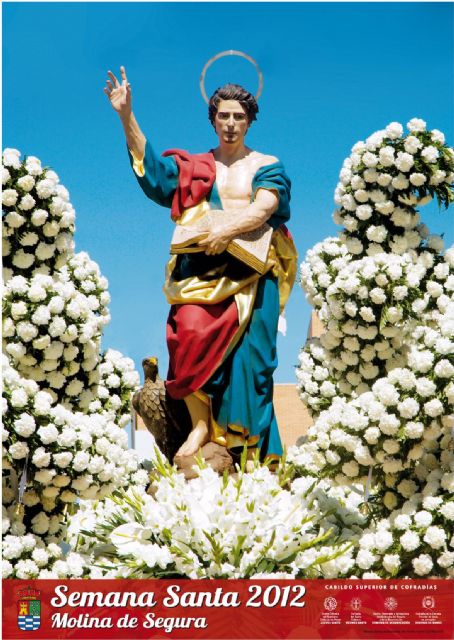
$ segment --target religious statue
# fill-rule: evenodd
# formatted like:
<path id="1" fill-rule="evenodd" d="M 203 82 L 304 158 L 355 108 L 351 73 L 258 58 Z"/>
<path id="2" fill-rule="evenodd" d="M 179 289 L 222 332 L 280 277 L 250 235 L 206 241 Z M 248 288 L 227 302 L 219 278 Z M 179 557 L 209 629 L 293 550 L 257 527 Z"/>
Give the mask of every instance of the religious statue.
<path id="1" fill-rule="evenodd" d="M 171 215 L 176 224 L 188 229 L 195 225 L 209 212 L 210 226 L 192 248 L 173 253 L 167 265 L 164 289 L 170 308 L 166 331 L 169 356 L 169 367 L 165 387 L 171 398 L 185 400 L 193 428 L 175 456 L 175 462 L 195 454 L 209 441 L 225 446 L 233 454 L 240 454 L 246 444 L 250 454 L 259 449 L 261 459 L 277 460 L 283 451 L 273 407 L 273 373 L 277 365 L 276 344 L 279 317 L 289 296 L 295 278 L 297 255 L 291 236 L 285 225 L 290 216 L 290 182 L 283 165 L 276 157 L 253 150 L 245 145 L 245 136 L 258 111 L 256 97 L 239 85 L 228 84 L 216 90 L 209 101 L 208 116 L 218 138 L 218 146 L 206 153 L 193 154 L 177 149 L 167 151 L 160 157 L 141 130 L 132 111 L 131 86 L 122 66 L 120 82 L 110 70 L 105 92 L 123 124 L 131 166 L 144 193 L 155 202 L 171 209 Z M 227 251 L 234 239 L 264 227 L 264 223 L 270 226 L 270 245 L 263 264 L 256 268 Z"/>

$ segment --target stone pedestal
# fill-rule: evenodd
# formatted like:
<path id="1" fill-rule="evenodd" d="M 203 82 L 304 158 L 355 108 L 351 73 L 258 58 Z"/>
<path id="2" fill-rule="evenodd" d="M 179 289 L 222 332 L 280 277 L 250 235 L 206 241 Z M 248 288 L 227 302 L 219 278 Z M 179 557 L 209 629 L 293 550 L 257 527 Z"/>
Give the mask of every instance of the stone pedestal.
<path id="1" fill-rule="evenodd" d="M 229 473 L 234 473 L 234 468 L 232 456 L 228 452 L 225 447 L 212 442 L 209 442 L 201 448 L 201 454 L 199 451 L 198 458 L 201 455 L 207 464 L 221 476 L 227 468 Z M 196 478 L 198 474 L 192 467 L 197 464 L 194 456 L 174 457 L 174 462 L 177 466 L 180 472 L 182 472 L 187 480 Z"/>

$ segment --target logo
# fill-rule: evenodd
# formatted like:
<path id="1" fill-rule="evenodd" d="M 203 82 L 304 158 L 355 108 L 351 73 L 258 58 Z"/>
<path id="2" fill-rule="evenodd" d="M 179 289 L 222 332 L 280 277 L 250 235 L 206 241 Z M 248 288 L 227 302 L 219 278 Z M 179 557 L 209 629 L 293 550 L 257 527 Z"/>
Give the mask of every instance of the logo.
<path id="1" fill-rule="evenodd" d="M 337 600 L 333 597 L 326 597 L 324 601 L 324 605 L 325 609 L 329 611 L 333 611 L 336 609 L 337 605 Z"/>
<path id="2" fill-rule="evenodd" d="M 357 611 L 359 611 L 361 608 L 361 599 L 359 598 L 353 598 L 351 601 L 350 605 L 352 610 Z"/>
<path id="3" fill-rule="evenodd" d="M 435 607 L 435 598 L 432 596 L 424 596 L 422 600 L 422 604 L 423 608 L 427 609 L 431 609 Z"/>
<path id="4" fill-rule="evenodd" d="M 29 586 L 30 587 L 17 591 L 19 598 L 17 602 L 18 606 L 18 627 L 24 631 L 33 631 L 39 629 L 41 618 L 41 602 L 39 599 L 41 592 Z"/>
<path id="5" fill-rule="evenodd" d="M 398 604 L 396 599 L 392 597 L 387 597 L 384 602 L 385 609 L 392 611 L 396 609 Z"/>

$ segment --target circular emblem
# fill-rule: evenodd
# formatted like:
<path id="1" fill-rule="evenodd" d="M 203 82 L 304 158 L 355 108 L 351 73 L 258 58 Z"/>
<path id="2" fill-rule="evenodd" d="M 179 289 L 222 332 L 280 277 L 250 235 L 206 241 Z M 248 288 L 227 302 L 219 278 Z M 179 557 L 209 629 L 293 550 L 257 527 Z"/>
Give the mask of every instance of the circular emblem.
<path id="1" fill-rule="evenodd" d="M 424 596 L 422 600 L 422 604 L 423 608 L 427 609 L 431 609 L 435 607 L 435 598 L 432 596 Z"/>
<path id="2" fill-rule="evenodd" d="M 333 611 L 336 609 L 337 605 L 337 600 L 333 597 L 326 597 L 324 601 L 324 608 L 329 611 Z"/>
<path id="3" fill-rule="evenodd" d="M 263 87 L 263 75 L 256 61 L 250 56 L 242 51 L 234 50 L 227 50 L 217 54 L 208 60 L 202 70 L 199 83 L 201 92 L 204 100 L 208 105 L 209 99 L 206 93 L 205 86 L 205 76 L 208 69 L 215 61 L 222 57 L 232 55 L 242 57 L 249 61 L 256 69 L 258 76 L 258 88 L 255 97 L 257 101 L 261 94 Z"/>
<path id="4" fill-rule="evenodd" d="M 393 597 L 387 597 L 384 602 L 384 605 L 387 610 L 392 611 L 396 609 L 398 604 L 396 599 Z"/>

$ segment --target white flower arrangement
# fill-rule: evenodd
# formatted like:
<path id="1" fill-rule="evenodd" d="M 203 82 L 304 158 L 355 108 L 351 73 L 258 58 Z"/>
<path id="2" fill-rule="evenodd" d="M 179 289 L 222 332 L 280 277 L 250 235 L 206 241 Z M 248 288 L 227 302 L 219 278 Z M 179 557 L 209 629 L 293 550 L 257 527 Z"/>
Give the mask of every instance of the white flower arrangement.
<path id="1" fill-rule="evenodd" d="M 44 544 L 39 536 L 28 533 L 24 535 L 16 536 L 5 534 L 3 541 L 2 578 L 14 578 L 24 580 L 37 578 L 42 579 L 76 579 L 83 576 L 85 569 L 85 558 L 77 553 L 69 552 L 64 556 L 61 547 L 55 543 Z"/>
<path id="2" fill-rule="evenodd" d="M 23 509 L 17 509 L 18 476 L 13 470 L 7 470 L 4 474 L 2 482 L 2 544 L 3 550 L 2 577 L 23 579 L 36 578 L 77 578 L 82 576 L 86 559 L 70 550 L 66 543 L 66 554 L 61 543 L 66 534 L 66 516 L 57 510 L 45 511 L 39 497 L 31 488 L 26 489 L 23 495 Z"/>
<path id="3" fill-rule="evenodd" d="M 288 489 L 281 487 L 280 476 L 257 464 L 249 474 L 239 467 L 237 477 L 221 477 L 210 468 L 200 465 L 198 478 L 188 482 L 157 454 L 157 471 L 154 479 L 152 496 L 140 489 L 119 492 L 101 502 L 84 503 L 69 525 L 69 539 L 76 551 L 86 557 L 90 577 L 132 577 L 139 578 L 177 576 L 193 578 L 246 578 L 261 574 L 283 573 L 288 577 L 316 577 L 322 575 L 324 565 L 330 563 L 329 573 L 342 573 L 346 556 L 351 555 L 350 546 L 333 534 L 336 527 L 329 521 L 321 523 L 321 513 L 304 494 L 308 488 L 299 481 Z M 343 563 L 335 568 L 336 561 Z"/>
<path id="4" fill-rule="evenodd" d="M 453 295 L 454 271 L 449 251 L 443 256 L 428 249 L 397 255 L 383 253 L 348 261 L 340 242 L 330 238 L 308 252 L 308 260 L 301 267 L 301 282 L 327 330 L 319 339 L 311 339 L 300 354 L 300 366 L 297 370 L 301 397 L 313 412 L 317 413 L 330 405 L 330 398 L 335 396 L 338 390 L 345 396 L 355 397 L 370 390 L 375 380 L 397 367 L 406 367 L 409 344 L 413 341 L 414 322 L 423 314 L 428 320 L 436 312 L 446 315 L 446 309 Z M 449 366 L 445 361 L 441 366 L 449 374 Z M 333 259 L 333 247 L 338 247 L 337 257 Z M 322 389 L 320 374 L 327 382 Z"/>
<path id="5" fill-rule="evenodd" d="M 425 121 L 414 119 L 408 123 L 409 135 L 403 137 L 403 128 L 398 122 L 356 144 L 342 168 L 334 199 L 340 208 L 334 214 L 335 222 L 345 227 L 339 238 L 329 238 L 311 249 L 301 267 L 301 283 L 326 330 L 319 338 L 311 338 L 301 352 L 296 372 L 300 394 L 315 419 L 302 446 L 289 449 L 288 459 L 299 475 L 320 478 L 347 491 L 355 483 L 363 488 L 363 512 L 368 514 L 369 526 L 359 541 L 353 564 L 343 577 L 452 577 L 453 548 L 452 530 L 454 474 L 452 429 L 454 425 L 454 247 L 443 252 L 443 238 L 431 235 L 415 207 L 433 197 L 447 207 L 453 200 L 454 155 L 440 131 L 427 131 Z"/>
<path id="6" fill-rule="evenodd" d="M 78 499 L 99 499 L 126 483 L 130 474 L 138 470 L 137 452 L 128 449 L 127 433 L 113 422 L 108 414 L 97 413 L 90 415 L 70 411 L 61 405 L 52 406 L 52 398 L 46 391 L 41 391 L 35 381 L 22 378 L 8 363 L 3 355 L 4 395 L 5 400 L 4 419 L 3 466 L 13 468 L 20 477 L 26 477 L 27 487 L 32 487 L 46 511 L 53 511 L 58 503 L 73 503 Z"/>
<path id="7" fill-rule="evenodd" d="M 454 199 L 451 187 L 454 177 L 454 156 L 451 149 L 446 146 L 444 135 L 437 130 L 428 131 L 423 120 L 414 118 L 407 123 L 410 134 L 405 136 L 402 125 L 393 122 L 383 130 L 375 132 L 366 141 L 355 144 L 349 157 L 344 161 L 334 199 L 340 208 L 335 214 L 336 223 L 344 225 L 346 230 L 341 236 L 350 253 L 357 255 L 374 255 L 379 251 L 390 251 L 398 255 L 418 246 L 422 237 L 418 225 L 418 214 L 414 206 L 435 197 L 446 208 Z"/>
<path id="8" fill-rule="evenodd" d="M 367 386 L 361 374 L 353 381 L 351 369 L 338 370 L 331 351 L 323 346 L 328 340 L 311 340 L 300 356 L 300 367 L 297 374 L 302 393 L 312 411 L 318 416 L 313 426 L 309 428 L 309 442 L 302 449 L 310 447 L 315 473 L 333 476 L 348 482 L 350 478 L 363 478 L 373 466 L 375 483 L 384 483 L 386 475 L 414 468 L 420 457 L 421 451 L 449 431 L 452 426 L 449 417 L 453 413 L 454 335 L 454 302 L 452 291 L 448 291 L 450 298 L 446 295 L 441 309 L 437 306 L 426 313 L 427 326 L 408 322 L 410 328 L 402 326 L 399 330 L 402 337 L 408 329 L 402 365 L 396 359 L 395 350 L 391 349 L 389 371 L 385 376 L 371 381 L 371 387 Z M 362 343 L 357 350 L 368 358 L 371 345 Z M 351 390 L 347 385 L 356 381 L 354 397 L 350 398 Z M 322 387 L 328 381 L 331 392 L 323 394 Z M 439 269 L 437 273 L 447 275 L 448 269 Z M 375 343 L 375 354 L 383 355 Z M 346 349 L 344 337 L 341 349 Z M 329 337 L 332 333 L 329 329 L 325 335 Z M 312 468 L 306 461 L 306 470 Z"/>
<path id="9" fill-rule="evenodd" d="M 24 580 L 36 578 L 43 579 L 66 579 L 82 577 L 85 567 L 85 559 L 78 554 L 71 552 L 64 557 L 60 546 L 55 543 L 45 545 L 39 537 L 28 533 L 20 536 L 6 535 L 3 539 L 2 578 L 14 578 Z"/>
<path id="10" fill-rule="evenodd" d="M 55 400 L 73 403 L 87 384 L 89 374 L 99 362 L 99 343 L 103 328 L 110 318 L 106 307 L 100 304 L 101 295 L 84 295 L 69 277 L 68 267 L 64 268 L 53 275 L 36 274 L 28 280 L 22 276 L 14 276 L 6 283 L 4 295 L 3 349 L 9 356 L 13 364 L 21 374 L 38 382 L 42 388 L 47 390 Z M 74 263 L 80 262 L 76 255 Z"/>
<path id="11" fill-rule="evenodd" d="M 449 473 L 448 469 L 454 470 L 454 455 L 450 466 L 441 462 L 441 472 L 433 471 L 429 474 L 421 491 L 411 494 L 399 509 L 394 510 L 385 518 L 373 521 L 360 537 L 355 560 L 360 569 L 372 570 L 381 578 L 391 578 L 401 576 L 413 578 L 429 577 L 450 578 L 454 577 L 454 538 L 453 534 L 454 506 L 453 494 L 444 488 L 445 480 Z M 371 562 L 366 566 L 362 566 L 358 559 L 364 558 L 366 552 L 370 554 Z M 364 577 L 361 571 L 357 570 L 357 577 Z"/>
<path id="12" fill-rule="evenodd" d="M 39 159 L 29 156 L 21 160 L 21 153 L 15 149 L 5 149 L 3 153 L 3 193 L 2 198 L 4 275 L 7 280 L 14 272 L 29 277 L 35 273 L 49 273 L 65 264 L 68 257 L 73 253 L 74 247 L 73 241 L 75 213 L 69 199 L 68 191 L 60 184 L 58 175 L 54 172 L 42 167 Z"/>
<path id="13" fill-rule="evenodd" d="M 138 387 L 139 378 L 130 359 L 116 355 L 121 384 L 113 388 L 97 369 L 102 369 L 106 354 L 100 354 L 100 340 L 104 326 L 110 322 L 108 283 L 95 262 L 84 251 L 74 255 L 73 230 L 74 212 L 70 204 L 68 191 L 61 185 L 56 172 L 42 169 L 39 159 L 30 156 L 21 162 L 19 150 L 7 149 L 4 153 L 3 185 L 19 195 L 26 192 L 40 204 L 33 209 L 19 209 L 15 204 L 3 205 L 4 232 L 14 255 L 13 261 L 5 260 L 4 265 L 5 288 L 3 314 L 3 350 L 21 375 L 34 380 L 58 402 L 71 409 L 98 414 L 108 408 L 115 414 L 116 422 L 124 426 L 128 421 L 130 394 Z M 38 241 L 44 237 L 53 241 L 55 252 L 39 246 Z M 31 265 L 29 269 L 15 263 L 16 256 Z M 115 356 L 107 356 L 109 361 Z"/>
<path id="14" fill-rule="evenodd" d="M 98 499 L 131 482 L 147 483 L 147 473 L 139 468 L 136 452 L 128 449 L 127 436 L 123 428 L 129 420 L 129 398 L 140 382 L 132 360 L 112 349 L 100 354 L 100 341 L 104 326 L 110 321 L 108 283 L 101 274 L 98 265 L 84 252 L 74 254 L 74 213 L 67 190 L 61 185 L 55 172 L 43 168 L 38 158 L 28 157 L 22 160 L 19 151 L 7 148 L 3 155 L 3 211 L 4 277 L 5 285 L 3 305 L 3 465 L 8 478 L 3 490 L 3 531 L 6 548 L 3 566 L 4 576 L 21 578 L 46 577 L 64 578 L 82 576 L 84 559 L 70 552 L 64 558 L 59 545 L 64 539 L 68 516 L 81 499 Z"/>
<path id="15" fill-rule="evenodd" d="M 131 397 L 140 384 L 140 377 L 135 368 L 133 360 L 112 349 L 108 349 L 102 356 L 96 368 L 89 375 L 90 389 L 83 391 L 79 399 L 79 404 L 90 413 L 96 413 L 100 411 L 111 414 L 116 424 L 123 428 L 130 420 Z"/>

